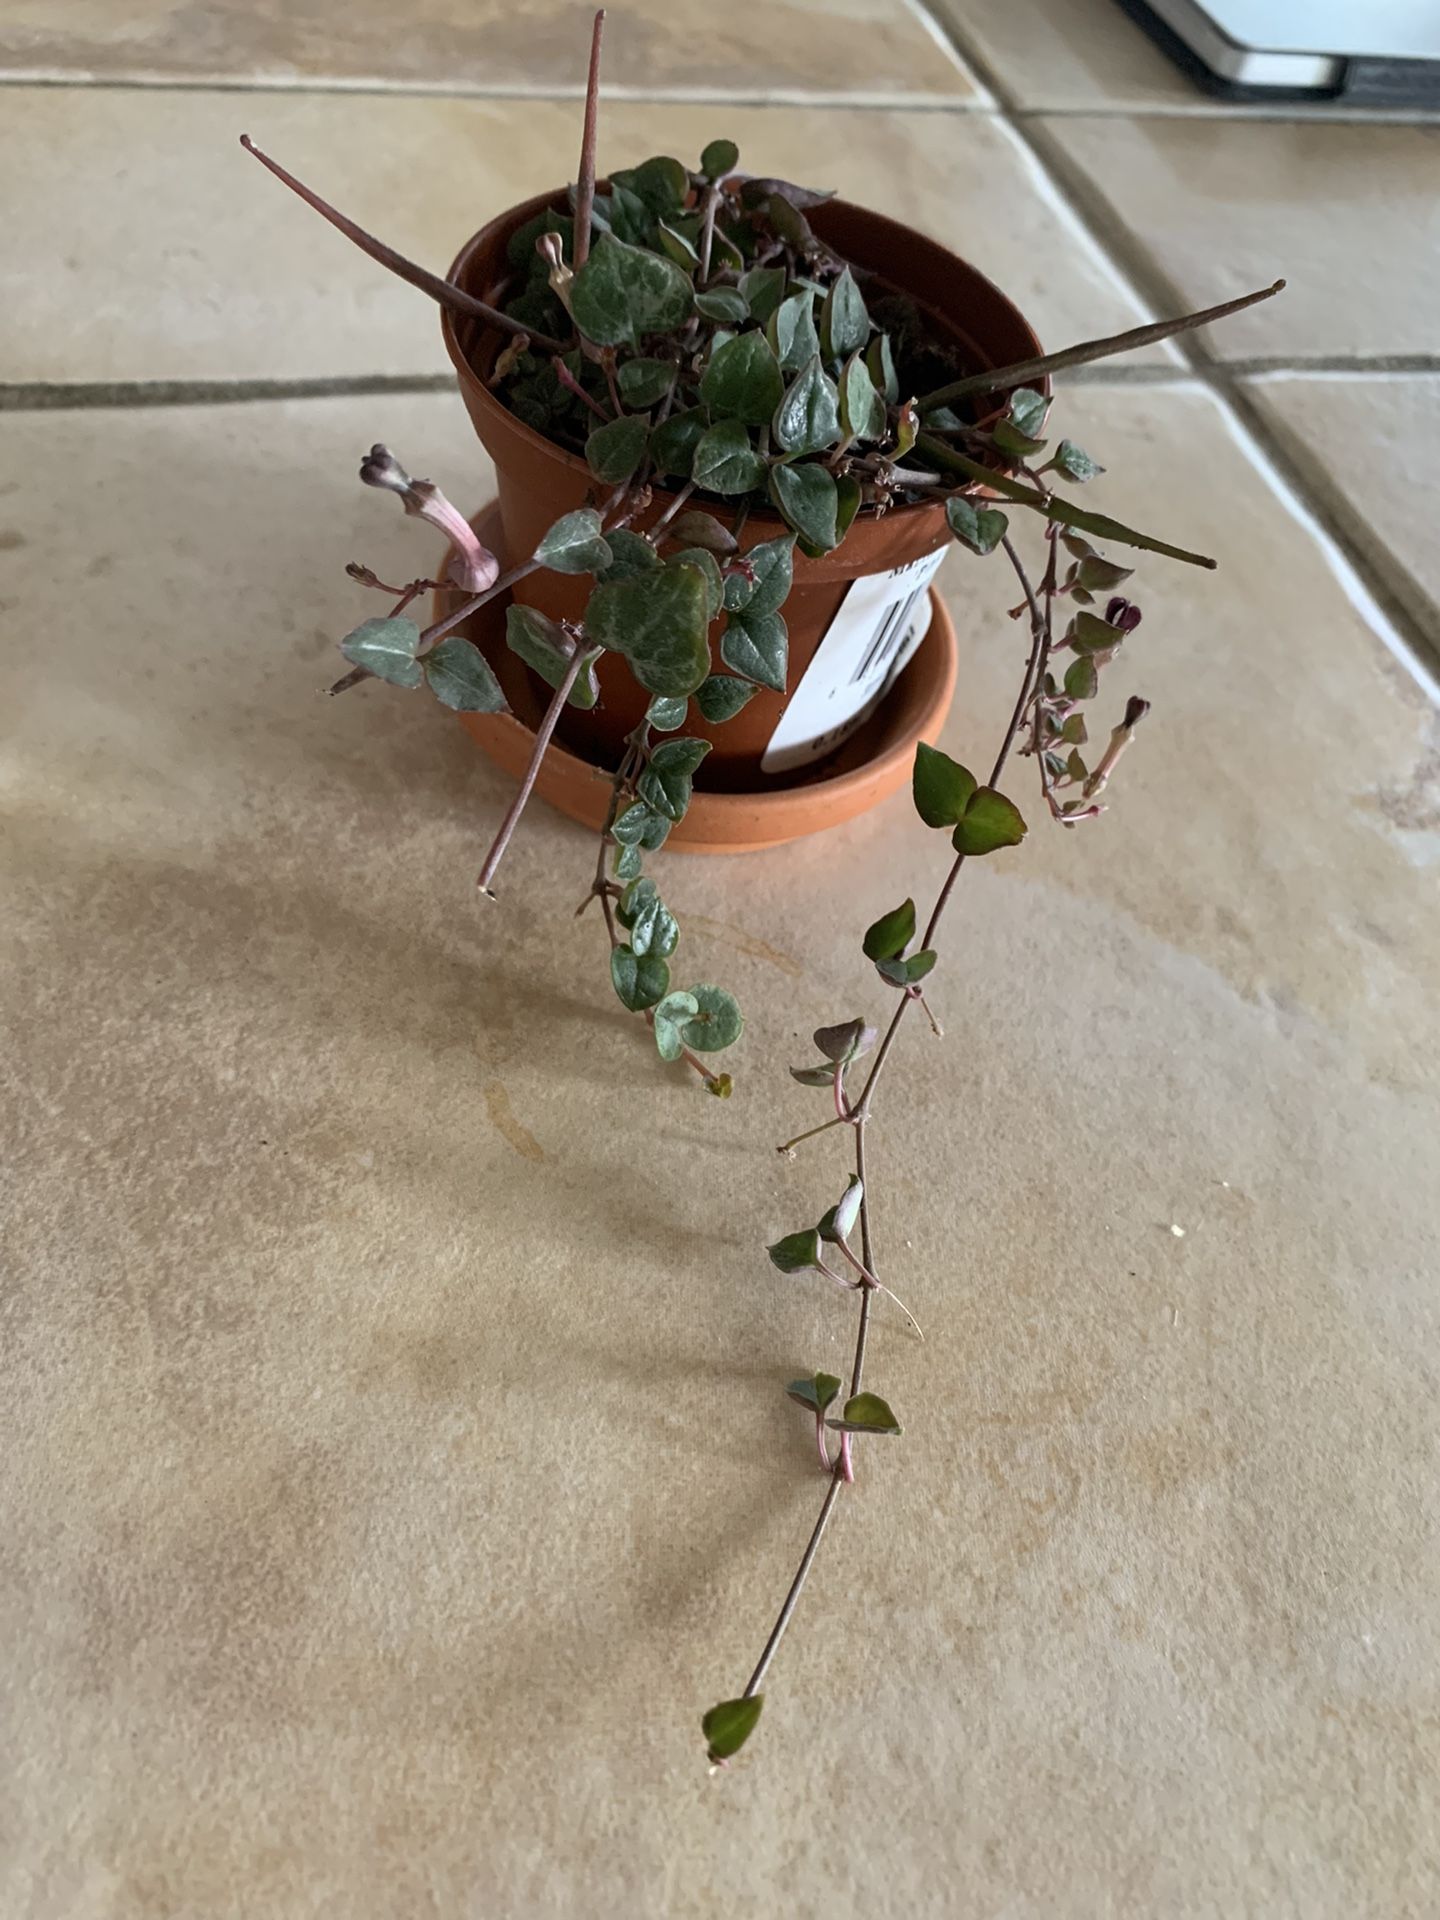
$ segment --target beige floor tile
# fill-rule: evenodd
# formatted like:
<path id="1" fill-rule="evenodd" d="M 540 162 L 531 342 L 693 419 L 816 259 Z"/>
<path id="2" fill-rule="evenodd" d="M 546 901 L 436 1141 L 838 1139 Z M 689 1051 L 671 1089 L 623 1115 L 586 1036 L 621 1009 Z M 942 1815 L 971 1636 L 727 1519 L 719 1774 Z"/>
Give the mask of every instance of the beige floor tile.
<path id="1" fill-rule="evenodd" d="M 513 1914 L 955 1913 L 1098 1915 L 1433 1913 L 1440 1899 L 1436 1438 L 1437 817 L 1424 703 L 1202 393 L 1070 395 L 1064 424 L 1110 466 L 1098 503 L 1224 555 L 1219 575 L 1147 565 L 1125 681 L 1156 701 L 1106 820 L 967 872 L 933 995 L 950 1037 L 903 1039 L 872 1145 L 881 1260 L 927 1326 L 923 1348 L 881 1315 L 869 1367 L 908 1431 L 871 1457 L 773 1674 L 761 1736 L 731 1776 L 705 1778 L 694 1718 L 745 1676 L 819 1500 L 803 1430 L 779 1389 L 801 1367 L 843 1365 L 849 1304 L 769 1270 L 760 1244 L 834 1199 L 841 1173 L 826 1140 L 789 1166 L 765 1144 L 814 1109 L 783 1072 L 815 1022 L 881 1006 L 856 934 L 903 890 L 928 897 L 944 862 L 902 798 L 820 842 L 742 861 L 661 861 L 694 975 L 733 984 L 750 1012 L 734 1100 L 716 1103 L 660 1068 L 609 995 L 592 922 L 571 917 L 590 860 L 584 836 L 542 809 L 524 826 L 496 909 L 477 914 L 471 874 L 505 787 L 438 708 L 384 688 L 318 699 L 355 601 L 340 564 L 411 565 L 417 529 L 351 480 L 356 449 L 378 435 L 462 494 L 486 483 L 457 404 L 443 397 L 12 416 L 0 509 L 0 598 L 25 646 L 6 653 L 4 1165 L 11 1282 L 0 1362 L 0 1629 L 10 1687 L 5 1910 L 51 1916 Z M 947 746 L 982 761 L 1019 662 L 1002 564 L 953 558 L 948 578 L 965 664 Z"/>
<path id="2" fill-rule="evenodd" d="M 180 0 L 70 0 L 60 9 L 43 0 L 13 0 L 0 27 L 0 71 L 12 76 L 73 80 L 365 85 L 478 93 L 525 91 L 583 94 L 593 8 L 570 0 L 530 0 L 521 8 L 495 1 L 421 0 L 401 17 L 378 0 L 360 0 L 340 11 L 321 0 L 225 0 L 199 8 Z M 921 14 L 896 0 L 733 0 L 716 32 L 716 15 L 700 0 L 646 0 L 610 10 L 606 30 L 607 85 L 612 93 L 751 99 L 856 95 L 872 99 L 974 101 L 975 83 Z"/>
<path id="3" fill-rule="evenodd" d="M 11 89 L 0 125 L 0 168 L 18 209 L 3 238 L 5 323 L 0 380 L 71 382 L 402 374 L 448 371 L 431 303 L 371 264 L 246 157 L 236 143 L 243 130 L 371 228 L 442 272 L 464 238 L 493 213 L 570 176 L 579 134 L 573 102 L 488 102 L 316 95 Z M 731 134 L 756 169 L 815 181 L 887 207 L 967 254 L 1020 302 L 1049 344 L 1134 325 L 1146 316 L 1056 199 L 1016 139 L 985 116 L 652 105 L 613 105 L 604 116 L 600 156 L 620 164 L 671 148 L 690 157 L 719 132 Z"/>
<path id="4" fill-rule="evenodd" d="M 1440 376 L 1407 373 L 1363 376 L 1274 374 L 1246 382 L 1246 389 L 1277 438 L 1298 465 L 1309 489 L 1377 562 L 1398 597 L 1440 651 L 1440 554 L 1436 547 L 1434 506 L 1440 451 Z"/>
<path id="5" fill-rule="evenodd" d="M 1283 276 L 1290 282 L 1284 297 L 1241 315 L 1215 330 L 1210 349 L 1223 358 L 1429 352 L 1435 345 L 1434 315 L 1440 308 L 1440 128 L 1269 121 L 1094 118 L 1078 116 L 1039 122 L 1063 164 L 1100 199 L 1107 217 L 1137 239 L 1186 303 L 1210 305 Z"/>

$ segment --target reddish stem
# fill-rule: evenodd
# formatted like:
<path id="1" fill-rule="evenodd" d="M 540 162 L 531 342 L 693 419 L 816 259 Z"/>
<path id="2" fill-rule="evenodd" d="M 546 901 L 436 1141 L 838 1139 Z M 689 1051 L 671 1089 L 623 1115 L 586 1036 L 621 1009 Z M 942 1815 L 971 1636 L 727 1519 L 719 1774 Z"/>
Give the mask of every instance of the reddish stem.
<path id="1" fill-rule="evenodd" d="M 573 264 L 577 274 L 588 258 L 590 244 L 595 183 L 597 133 L 601 56 L 605 11 L 602 7 L 594 16 L 574 225 Z"/>

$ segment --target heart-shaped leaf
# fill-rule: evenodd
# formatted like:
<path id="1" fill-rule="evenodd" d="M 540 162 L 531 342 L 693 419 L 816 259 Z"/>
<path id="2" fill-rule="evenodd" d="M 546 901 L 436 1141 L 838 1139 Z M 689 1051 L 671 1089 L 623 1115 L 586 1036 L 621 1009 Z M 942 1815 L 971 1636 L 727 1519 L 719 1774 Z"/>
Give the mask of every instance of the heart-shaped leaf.
<path id="1" fill-rule="evenodd" d="M 695 451 L 707 428 L 707 418 L 704 409 L 696 408 L 673 415 L 655 428 L 651 434 L 650 451 L 657 473 L 666 476 L 691 477 Z"/>
<path id="2" fill-rule="evenodd" d="M 648 704 L 645 716 L 650 725 L 660 732 L 674 732 L 684 724 L 688 710 L 688 698 L 656 695 Z"/>
<path id="3" fill-rule="evenodd" d="M 912 779 L 913 795 L 916 809 L 925 824 L 933 828 L 950 827 L 960 820 L 978 784 L 970 771 L 943 752 L 922 742 L 917 747 Z"/>
<path id="4" fill-rule="evenodd" d="M 1064 692 L 1071 700 L 1084 700 L 1094 697 L 1098 689 L 1098 672 L 1094 659 L 1090 657 L 1081 657 L 1074 660 L 1066 670 L 1063 683 Z"/>
<path id="5" fill-rule="evenodd" d="M 709 513 L 692 510 L 679 515 L 668 527 L 665 537 L 684 546 L 700 547 L 718 555 L 727 555 L 735 551 L 737 543 L 734 534 Z"/>
<path id="6" fill-rule="evenodd" d="M 788 598 L 793 581 L 794 535 L 787 534 L 751 547 L 743 556 L 750 573 L 750 580 L 736 608 L 756 616 L 778 612 Z"/>
<path id="7" fill-rule="evenodd" d="M 727 990 L 708 983 L 692 985 L 689 991 L 696 1003 L 696 1011 L 681 1024 L 683 1042 L 694 1051 L 705 1053 L 723 1051 L 738 1039 L 743 1029 L 743 1018 L 737 1001 Z"/>
<path id="8" fill-rule="evenodd" d="M 863 358 L 856 352 L 846 364 L 839 383 L 840 419 L 845 437 L 858 440 L 876 440 L 884 435 L 887 422 L 885 403 L 876 388 Z"/>
<path id="9" fill-rule="evenodd" d="M 1045 396 L 1034 390 L 1022 387 L 1012 391 L 1007 411 L 1008 417 L 1021 434 L 1030 437 L 1038 436 L 1043 428 L 1049 403 Z"/>
<path id="10" fill-rule="evenodd" d="M 791 1067 L 789 1071 L 792 1078 L 802 1085 L 829 1089 L 834 1086 L 834 1071 L 828 1067 L 809 1067 L 801 1068 Z"/>
<path id="11" fill-rule="evenodd" d="M 770 488 L 772 498 L 787 522 L 812 548 L 828 552 L 838 544 L 838 499 L 835 479 L 828 469 L 811 460 L 798 464 L 775 465 L 770 471 Z"/>
<path id="12" fill-rule="evenodd" d="M 779 405 L 785 386 L 775 353 L 762 331 L 752 331 L 736 335 L 713 353 L 700 384 L 700 394 L 715 419 L 741 421 L 753 426 L 768 423 Z"/>
<path id="13" fill-rule="evenodd" d="M 820 1268 L 820 1236 L 817 1228 L 811 1227 L 783 1237 L 767 1249 L 771 1262 L 782 1272 L 793 1273 Z"/>
<path id="14" fill-rule="evenodd" d="M 587 463 L 598 480 L 607 485 L 618 485 L 629 479 L 638 467 L 645 454 L 649 431 L 647 419 L 640 416 L 624 416 L 599 427 L 587 437 L 585 449 Z"/>
<path id="15" fill-rule="evenodd" d="M 743 612 L 728 614 L 720 645 L 721 661 L 735 673 L 777 692 L 785 692 L 788 670 L 788 631 L 784 617 L 777 613 L 756 616 L 748 608 Z"/>
<path id="16" fill-rule="evenodd" d="M 649 692 L 678 696 L 693 693 L 709 671 L 708 627 L 710 617 L 706 585 L 696 568 L 666 567 L 616 583 L 599 585 L 592 593 L 586 613 L 586 631 L 595 642 L 625 654 L 639 683 Z"/>
<path id="17" fill-rule="evenodd" d="M 667 217 L 680 211 L 689 191 L 688 170 L 677 160 L 668 156 L 657 156 L 644 162 L 634 170 L 628 184 L 649 210 L 658 217 Z"/>
<path id="18" fill-rule="evenodd" d="M 747 704 L 757 690 L 754 685 L 745 680 L 728 675 L 712 674 L 697 689 L 694 699 L 704 719 L 712 725 L 722 724 L 732 718 Z"/>
<path id="19" fill-rule="evenodd" d="M 816 1029 L 813 1035 L 814 1042 L 820 1052 L 829 1060 L 837 1064 L 848 1064 L 870 1050 L 877 1036 L 874 1028 L 867 1026 L 860 1018 L 850 1021 Z"/>
<path id="20" fill-rule="evenodd" d="M 739 282 L 740 290 L 744 295 L 753 318 L 762 325 L 766 324 L 784 298 L 787 281 L 785 269 L 776 267 L 756 267 L 742 274 Z"/>
<path id="21" fill-rule="evenodd" d="M 653 1024 L 657 1049 L 663 1059 L 672 1061 L 680 1058 L 685 1043 L 681 1036 L 681 1026 L 698 1011 L 698 1003 L 691 993 L 683 991 L 669 992 L 653 1009 Z"/>
<path id="22" fill-rule="evenodd" d="M 747 492 L 761 485 L 765 479 L 766 464 L 751 444 L 749 430 L 743 421 L 727 418 L 703 432 L 695 444 L 690 471 L 697 487 L 726 496 Z"/>
<path id="23" fill-rule="evenodd" d="M 442 704 L 455 711 L 496 713 L 507 711 L 507 702 L 491 669 L 478 648 L 460 634 L 452 634 L 439 642 L 422 660 L 423 672 L 431 691 Z"/>
<path id="24" fill-rule="evenodd" d="M 606 536 L 611 553 L 611 561 L 600 576 L 607 582 L 630 578 L 636 574 L 653 570 L 662 564 L 658 555 L 648 541 L 627 529 L 618 529 Z"/>
<path id="25" fill-rule="evenodd" d="M 844 1243 L 858 1220 L 864 1187 L 857 1177 L 851 1176 L 845 1192 L 835 1206 L 829 1209 L 818 1224 L 817 1230 L 823 1240 L 832 1243 Z"/>
<path id="26" fill-rule="evenodd" d="M 637 786 L 641 799 L 674 822 L 683 817 L 690 803 L 694 773 L 711 749 L 711 743 L 696 738 L 683 738 L 664 742 L 655 748 Z"/>
<path id="27" fill-rule="evenodd" d="M 977 554 L 986 555 L 993 551 L 1008 530 L 1008 520 L 1005 514 L 993 508 L 985 507 L 959 496 L 953 496 L 946 501 L 947 521 L 957 540 Z"/>
<path id="28" fill-rule="evenodd" d="M 814 293 L 808 288 L 803 288 L 779 303 L 766 322 L 766 334 L 783 371 L 794 371 L 805 365 L 820 349 L 813 316 Z"/>
<path id="29" fill-rule="evenodd" d="M 706 585 L 709 617 L 712 621 L 720 613 L 723 603 L 723 580 L 714 555 L 707 548 L 687 548 L 668 556 L 666 564 L 672 566 L 691 566 L 699 572 Z"/>
<path id="30" fill-rule="evenodd" d="M 657 1004 L 668 991 L 670 974 L 667 961 L 657 954 L 649 953 L 638 956 L 628 947 L 616 946 L 611 952 L 611 974 L 616 993 L 624 1005 L 632 1012 L 641 1012 Z"/>
<path id="31" fill-rule="evenodd" d="M 723 1763 L 739 1751 L 753 1732 L 761 1712 L 764 1696 L 758 1693 L 743 1698 L 720 1703 L 709 1710 L 702 1718 L 702 1733 L 707 1742 L 707 1757 L 713 1763 Z"/>
<path id="32" fill-rule="evenodd" d="M 837 445 L 840 425 L 838 396 L 835 384 L 824 372 L 818 354 L 812 356 L 783 395 L 774 411 L 773 430 L 775 441 L 782 451 L 795 454 L 819 452 Z"/>
<path id="33" fill-rule="evenodd" d="M 1082 610 L 1075 615 L 1069 636 L 1077 654 L 1086 655 L 1108 652 L 1121 645 L 1125 637 L 1123 632 L 1097 615 Z"/>
<path id="34" fill-rule="evenodd" d="M 993 788 L 981 787 L 976 789 L 953 835 L 953 844 L 957 852 L 970 856 L 982 856 L 1003 848 L 1019 844 L 1027 832 L 1025 821 L 1013 803 Z"/>
<path id="35" fill-rule="evenodd" d="M 573 643 L 560 627 L 540 611 L 512 602 L 506 609 L 506 643 L 516 655 L 552 687 L 558 689 L 568 670 L 573 653 Z M 588 649 L 566 703 L 587 711 L 595 706 L 599 692 L 594 666 L 601 649 Z"/>
<path id="36" fill-rule="evenodd" d="M 863 941 L 863 951 L 868 958 L 875 961 L 900 957 L 915 934 L 916 916 L 913 899 L 907 898 L 901 905 L 880 917 L 866 931 Z"/>
<path id="37" fill-rule="evenodd" d="M 370 619 L 360 624 L 340 641 L 340 651 L 351 663 L 390 683 L 409 689 L 422 685 L 422 669 L 415 657 L 421 631 L 413 621 L 395 617 Z"/>
<path id="38" fill-rule="evenodd" d="M 791 1399 L 814 1413 L 823 1414 L 838 1396 L 842 1383 L 838 1377 L 819 1372 L 810 1377 L 794 1380 L 787 1384 L 786 1393 Z"/>
<path id="39" fill-rule="evenodd" d="M 564 515 L 553 524 L 536 549 L 534 557 L 542 567 L 565 574 L 598 573 L 611 564 L 611 550 L 603 535 L 600 515 L 591 508 L 583 508 Z"/>
<path id="40" fill-rule="evenodd" d="M 653 358 L 637 358 L 622 363 L 617 369 L 617 380 L 621 397 L 628 407 L 644 409 L 657 404 L 671 390 L 678 369 L 673 361 Z"/>
<path id="41" fill-rule="evenodd" d="M 899 1435 L 902 1430 L 887 1402 L 878 1395 L 867 1391 L 851 1397 L 845 1404 L 842 1417 L 837 1420 L 827 1420 L 826 1425 L 837 1430 L 864 1433 Z"/>
<path id="42" fill-rule="evenodd" d="M 832 284 L 822 306 L 820 331 L 822 350 L 828 362 L 840 361 L 864 347 L 870 336 L 871 327 L 868 311 L 850 270 L 847 266 Z"/>
<path id="43" fill-rule="evenodd" d="M 677 264 L 641 246 L 629 245 L 610 234 L 603 234 L 570 286 L 570 306 L 577 327 L 588 340 L 599 346 L 635 345 L 643 335 L 675 332 L 691 311 L 692 286 L 688 276 Z"/>
<path id="44" fill-rule="evenodd" d="M 1059 441 L 1053 459 L 1053 465 L 1057 470 L 1078 483 L 1086 483 L 1106 470 L 1077 444 L 1067 439 Z"/>
<path id="45" fill-rule="evenodd" d="M 695 309 L 703 316 L 723 325 L 739 326 L 751 317 L 748 303 L 739 288 L 717 287 L 709 290 L 697 292 L 694 296 Z"/>

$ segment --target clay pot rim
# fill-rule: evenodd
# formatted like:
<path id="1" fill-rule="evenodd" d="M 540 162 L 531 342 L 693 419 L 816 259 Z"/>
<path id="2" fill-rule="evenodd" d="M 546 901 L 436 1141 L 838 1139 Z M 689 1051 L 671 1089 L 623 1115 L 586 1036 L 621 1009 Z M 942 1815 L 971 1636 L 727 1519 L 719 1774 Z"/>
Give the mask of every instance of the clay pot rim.
<path id="1" fill-rule="evenodd" d="M 440 315 L 443 343 L 459 380 L 490 411 L 503 419 L 507 431 L 544 453 L 574 474 L 594 483 L 587 461 L 525 423 L 495 397 L 482 372 L 466 354 L 458 337 L 455 314 L 442 306 Z M 457 254 L 445 277 L 453 284 L 461 285 L 472 257 L 494 238 L 498 228 L 515 228 L 564 199 L 566 189 L 562 187 L 532 197 L 499 214 L 474 233 Z M 850 209 L 946 252 L 952 251 L 891 217 L 837 195 L 823 205 L 840 213 Z M 962 255 L 951 255 L 1029 330 L 1029 322 L 1007 293 Z M 784 518 L 768 506 L 751 509 L 745 523 L 764 530 L 767 538 L 791 531 Z M 891 506 L 886 517 L 910 516 L 933 506 L 933 501 L 920 500 Z M 651 488 L 654 501 L 662 506 L 675 498 L 675 490 L 657 485 Z M 505 339 L 506 335 L 494 328 L 483 328 L 481 338 Z M 1048 376 L 1036 384 L 1047 396 L 1052 389 Z M 1001 464 L 996 471 L 1003 475 L 1011 469 Z M 903 292 L 898 281 L 890 283 Z M 468 324 L 482 326 L 476 319 Z M 951 329 L 960 338 L 959 328 Z"/>

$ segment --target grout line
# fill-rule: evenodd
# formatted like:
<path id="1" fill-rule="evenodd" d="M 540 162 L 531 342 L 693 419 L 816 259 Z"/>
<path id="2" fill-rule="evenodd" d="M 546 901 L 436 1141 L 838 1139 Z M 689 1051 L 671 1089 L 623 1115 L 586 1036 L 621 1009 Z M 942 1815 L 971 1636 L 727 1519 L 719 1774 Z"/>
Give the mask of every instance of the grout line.
<path id="1" fill-rule="evenodd" d="M 454 390 L 454 373 L 281 379 L 84 383 L 39 383 L 0 385 L 0 413 L 73 409 L 114 409 L 223 404 L 388 394 L 415 395 Z"/>
<path id="2" fill-rule="evenodd" d="M 145 76 L 113 77 L 55 71 L 28 73 L 0 69 L 0 92 L 7 88 L 79 89 L 89 91 L 272 94 L 318 97 L 329 95 L 400 99 L 433 98 L 472 101 L 572 102 L 586 97 L 583 85 L 525 82 L 465 85 L 421 81 L 395 82 L 374 77 L 357 79 L 257 74 L 240 79 L 223 76 Z M 670 88 L 631 87 L 606 82 L 605 100 L 617 105 L 694 105 L 786 109 L 804 108 L 937 113 L 970 112 L 984 115 L 996 112 L 995 102 L 979 91 L 969 94 L 913 94 L 907 90 L 775 89 L 742 94 L 734 87 L 679 86 Z"/>
<path id="3" fill-rule="evenodd" d="M 1393 645 L 1422 686 L 1431 688 L 1440 658 L 1440 638 L 1415 616 L 1411 602 L 1417 583 L 1408 597 L 1396 575 L 1409 573 L 1377 558 L 1374 540 L 1357 537 L 1354 527 L 1308 485 L 1304 468 L 1275 434 L 1245 392 L 1240 367 L 1217 359 L 1196 332 L 1178 336 L 1172 343 L 1184 358 L 1189 378 L 1209 389 L 1235 434 L 1254 448 L 1254 456 L 1280 480 L 1385 616 L 1394 632 Z M 1185 311 L 1190 302 L 1100 188 L 1043 123 L 1043 116 L 1020 116 L 1015 95 L 955 23 L 942 22 L 961 57 L 999 102 L 1000 116 L 1060 197 L 1066 199 L 1076 220 L 1146 310 L 1157 313 Z"/>
<path id="4" fill-rule="evenodd" d="M 1323 106 L 1292 103 L 1288 109 L 1278 105 L 1249 107 L 1212 101 L 1137 104 L 1133 106 L 1098 100 L 1094 104 L 1000 107 L 1017 121 L 1036 119 L 1214 120 L 1250 124 L 1303 125 L 1324 124 L 1434 127 L 1440 124 L 1440 111 L 1419 109 L 1345 107 L 1334 101 Z"/>

